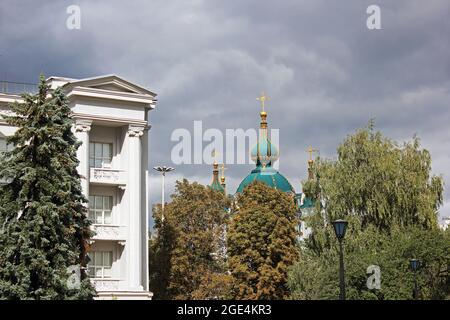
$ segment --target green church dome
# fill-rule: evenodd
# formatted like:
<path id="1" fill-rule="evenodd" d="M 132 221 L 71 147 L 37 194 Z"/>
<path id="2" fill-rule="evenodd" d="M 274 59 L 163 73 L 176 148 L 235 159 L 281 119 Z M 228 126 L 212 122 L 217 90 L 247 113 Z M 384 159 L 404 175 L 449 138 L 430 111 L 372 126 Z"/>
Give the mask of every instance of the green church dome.
<path id="1" fill-rule="evenodd" d="M 213 182 L 210 186 L 210 188 L 216 191 L 225 192 L 225 190 L 221 184 L 217 181 L 213 181 Z"/>
<path id="2" fill-rule="evenodd" d="M 287 179 L 280 173 L 270 166 L 263 167 L 258 165 L 240 184 L 236 192 L 238 193 L 242 193 L 245 187 L 249 185 L 255 181 L 260 181 L 271 187 L 284 192 L 290 192 L 295 193 L 294 189 Z"/>
<path id="3" fill-rule="evenodd" d="M 267 98 L 264 94 L 257 99 L 261 101 L 262 107 L 260 114 L 261 119 L 259 135 L 257 145 L 251 150 L 251 158 L 256 164 L 256 168 L 252 170 L 250 174 L 241 182 L 236 192 L 241 194 L 245 187 L 255 181 L 260 181 L 271 187 L 284 192 L 290 192 L 296 194 L 292 186 L 286 178 L 273 168 L 273 163 L 279 159 L 279 152 L 277 148 L 270 140 L 268 133 L 267 114 L 264 110 L 264 104 Z"/>
<path id="4" fill-rule="evenodd" d="M 251 155 L 251 159 L 259 165 L 268 165 L 274 162 L 278 159 L 279 153 L 277 147 L 271 143 L 271 141 L 266 137 L 261 138 L 263 139 L 259 139 L 258 143 L 252 148 Z"/>

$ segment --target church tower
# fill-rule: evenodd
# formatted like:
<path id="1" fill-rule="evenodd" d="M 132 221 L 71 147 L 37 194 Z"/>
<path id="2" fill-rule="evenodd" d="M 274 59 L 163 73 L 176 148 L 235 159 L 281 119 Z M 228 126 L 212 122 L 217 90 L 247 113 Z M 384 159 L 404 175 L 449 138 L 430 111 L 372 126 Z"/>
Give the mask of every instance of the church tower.
<path id="1" fill-rule="evenodd" d="M 276 170 L 273 167 L 274 162 L 278 160 L 279 156 L 279 152 L 276 146 L 271 143 L 268 133 L 267 113 L 265 110 L 265 103 L 268 97 L 263 94 L 258 99 L 261 104 L 262 110 L 260 113 L 260 124 L 259 135 L 257 143 L 253 148 L 251 152 L 251 158 L 256 164 L 256 168 L 252 170 L 250 174 L 241 182 L 236 192 L 241 193 L 247 185 L 251 184 L 254 181 L 261 181 L 269 186 L 284 192 L 289 192 L 295 195 L 295 192 L 292 186 L 287 179 Z"/>
<path id="2" fill-rule="evenodd" d="M 314 201 L 306 196 L 303 192 L 297 195 L 296 194 L 300 222 L 298 228 L 300 241 L 306 238 L 310 235 L 311 231 L 305 223 L 304 218 L 311 215 L 313 213 L 314 205 Z M 313 155 L 312 157 L 313 152 L 318 152 L 318 150 L 314 149 L 310 146 L 307 150 L 309 154 L 308 165 L 308 180 L 314 180 L 313 164 L 314 165 Z"/>
<path id="3" fill-rule="evenodd" d="M 219 181 L 219 170 L 218 166 L 219 166 L 215 158 L 213 165 L 213 178 L 212 182 L 210 186 L 211 189 L 225 193 L 225 189 Z M 226 178 L 222 179 L 225 180 L 225 179 Z"/>

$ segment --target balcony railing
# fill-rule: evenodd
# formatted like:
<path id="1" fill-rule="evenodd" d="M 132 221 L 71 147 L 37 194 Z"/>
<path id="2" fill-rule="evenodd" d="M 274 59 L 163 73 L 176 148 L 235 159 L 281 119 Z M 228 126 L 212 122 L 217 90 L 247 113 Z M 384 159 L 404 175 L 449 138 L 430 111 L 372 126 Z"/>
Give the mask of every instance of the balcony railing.
<path id="1" fill-rule="evenodd" d="M 121 170 L 101 168 L 90 168 L 90 182 L 100 184 L 116 185 L 118 186 L 126 184 L 126 176 L 125 171 Z"/>
<path id="2" fill-rule="evenodd" d="M 23 83 L 7 81 L 0 81 L 0 93 L 11 94 L 17 94 L 28 93 L 33 94 L 38 92 L 38 86 L 37 84 L 29 83 Z"/>
<path id="3" fill-rule="evenodd" d="M 120 281 L 119 279 L 109 278 L 91 278 L 90 280 L 93 285 L 97 291 L 116 291 L 120 290 Z"/>
<path id="4" fill-rule="evenodd" d="M 91 239 L 96 240 L 109 240 L 118 241 L 122 242 L 126 240 L 126 227 L 124 226 L 112 225 L 105 225 L 95 224 L 91 226 L 92 230 L 96 233 L 94 237 Z"/>

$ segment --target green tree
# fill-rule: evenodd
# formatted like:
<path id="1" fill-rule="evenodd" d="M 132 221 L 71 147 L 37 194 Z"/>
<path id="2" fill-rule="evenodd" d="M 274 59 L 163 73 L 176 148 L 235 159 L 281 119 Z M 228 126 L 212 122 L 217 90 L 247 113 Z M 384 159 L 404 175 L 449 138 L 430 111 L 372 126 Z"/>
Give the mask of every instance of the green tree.
<path id="1" fill-rule="evenodd" d="M 316 179 L 304 182 L 304 191 L 306 195 L 317 200 L 318 210 L 326 213 L 326 219 L 331 221 L 339 217 L 351 214 L 361 216 L 363 226 L 374 225 L 380 229 L 389 230 L 392 225 L 406 226 L 411 225 L 420 225 L 426 228 L 437 228 L 438 209 L 443 200 L 443 184 L 442 177 L 431 175 L 431 157 L 428 151 L 420 148 L 419 138 L 414 137 L 412 141 L 400 145 L 385 137 L 378 131 L 374 131 L 372 122 L 368 127 L 359 130 L 354 134 L 346 138 L 338 148 L 338 161 L 317 159 L 314 168 Z"/>
<path id="2" fill-rule="evenodd" d="M 154 207 L 153 212 L 155 223 L 156 236 L 152 241 L 150 248 L 150 286 L 157 299 L 227 299 L 227 287 L 229 286 L 231 277 L 226 274 L 225 236 L 226 224 L 229 216 L 230 200 L 223 193 L 201 185 L 197 183 L 190 183 L 185 179 L 181 181 L 177 181 L 175 194 L 171 196 L 173 200 L 164 207 L 164 222 L 161 218 L 162 214 L 160 205 Z"/>
<path id="3" fill-rule="evenodd" d="M 10 105 L 14 115 L 5 117 L 8 124 L 19 128 L 8 140 L 15 148 L 1 157 L 0 178 L 4 183 L 0 185 L 0 299 L 90 299 L 95 293 L 88 279 L 83 277 L 80 289 L 74 289 L 68 285 L 68 267 L 74 265 L 85 265 L 85 249 L 86 239 L 91 235 L 84 205 L 87 201 L 82 193 L 79 177 L 76 168 L 78 164 L 76 153 L 79 144 L 71 130 L 73 123 L 70 117 L 71 112 L 64 94 L 59 88 L 51 92 L 45 82 L 45 78 L 41 76 L 38 95 L 23 94 L 24 102 Z"/>
<path id="4" fill-rule="evenodd" d="M 417 273 L 418 285 L 421 299 L 450 299 L 450 232 L 437 229 L 428 230 L 417 226 L 411 226 L 403 228 L 394 227 L 390 233 L 378 231 L 373 225 L 361 230 L 360 217 L 351 217 L 348 232 L 345 238 L 345 262 L 347 298 L 362 300 L 400 300 L 413 298 L 413 274 L 410 268 L 409 261 L 412 257 L 421 260 L 421 266 Z M 317 232 L 326 232 L 330 238 L 330 247 L 319 254 L 306 245 L 301 251 L 299 260 L 289 272 L 289 286 L 292 291 L 292 298 L 306 300 L 329 299 L 337 299 L 339 292 L 339 265 L 338 244 L 330 227 Z M 380 289 L 367 286 L 367 280 L 372 275 L 367 273 L 367 268 L 372 265 L 380 267 Z"/>
<path id="5" fill-rule="evenodd" d="M 344 218 L 349 221 L 349 229 L 345 239 L 345 249 L 347 296 L 351 299 L 410 299 L 412 293 L 411 288 L 412 274 L 408 271 L 409 259 L 415 257 L 424 260 L 424 266 L 421 270 L 422 298 L 442 298 L 448 295 L 448 236 L 438 229 L 438 209 L 443 199 L 443 185 L 442 178 L 431 174 L 431 157 L 428 151 L 420 148 L 419 139 L 415 136 L 412 141 L 399 145 L 373 129 L 371 122 L 367 128 L 360 129 L 354 134 L 346 138 L 338 148 L 338 157 L 335 161 L 318 159 L 314 166 L 315 179 L 304 182 L 304 190 L 307 196 L 316 200 L 315 214 L 306 218 L 306 222 L 313 231 L 301 247 L 299 260 L 291 270 L 289 284 L 295 299 L 336 299 L 338 295 L 338 245 L 330 223 L 337 218 Z M 381 290 L 369 290 L 366 285 L 367 276 L 366 271 L 369 265 L 380 265 L 383 280 Z"/>
<path id="6" fill-rule="evenodd" d="M 229 256 L 229 264 L 231 273 L 235 280 L 234 289 L 234 299 L 283 299 L 289 297 L 289 291 L 287 287 L 287 275 L 288 267 L 292 265 L 297 257 L 295 225 L 297 225 L 294 201 L 291 195 L 284 193 L 259 182 L 255 182 L 245 188 L 243 192 L 237 199 L 237 212 L 234 213 L 229 227 L 227 252 Z"/>

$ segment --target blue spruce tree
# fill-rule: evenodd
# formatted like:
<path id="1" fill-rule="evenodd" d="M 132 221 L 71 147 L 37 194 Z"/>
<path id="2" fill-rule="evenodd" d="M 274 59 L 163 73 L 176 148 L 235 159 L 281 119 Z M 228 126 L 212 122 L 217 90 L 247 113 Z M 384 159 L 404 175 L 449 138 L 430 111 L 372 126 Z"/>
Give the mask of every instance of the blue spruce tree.
<path id="1" fill-rule="evenodd" d="M 61 89 L 50 90 L 42 75 L 37 95 L 23 94 L 23 103 L 15 103 L 10 106 L 15 115 L 4 117 L 7 123 L 18 128 L 15 134 L 7 140 L 15 147 L 0 157 L 0 299 L 91 299 L 96 294 L 82 268 L 86 265 L 86 241 L 91 235 L 84 205 L 87 201 L 82 192 L 77 166 L 76 150 L 80 145 L 72 131 L 73 122 L 65 94 Z M 71 285 L 68 268 L 75 265 L 81 267 L 81 280 L 79 285 Z"/>

